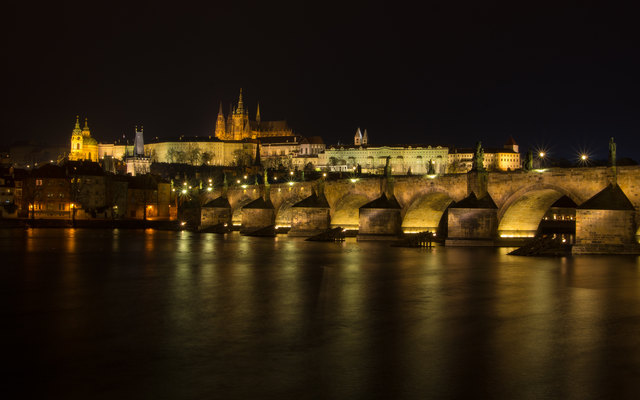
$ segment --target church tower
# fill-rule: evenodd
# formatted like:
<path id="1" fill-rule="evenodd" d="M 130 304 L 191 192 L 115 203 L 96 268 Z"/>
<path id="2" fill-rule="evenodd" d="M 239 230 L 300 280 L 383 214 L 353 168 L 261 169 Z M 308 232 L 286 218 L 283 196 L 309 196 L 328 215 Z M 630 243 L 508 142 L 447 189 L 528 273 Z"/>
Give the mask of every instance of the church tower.
<path id="1" fill-rule="evenodd" d="M 227 139 L 226 126 L 224 115 L 222 109 L 222 102 L 220 102 L 219 111 L 217 117 L 215 129 L 215 136 L 219 139 L 223 140 Z"/>
<path id="2" fill-rule="evenodd" d="M 69 160 L 74 161 L 82 159 L 83 149 L 83 134 L 79 121 L 79 117 L 77 114 L 76 119 L 75 126 L 72 132 L 71 139 L 71 147 L 69 155 Z"/>
<path id="3" fill-rule="evenodd" d="M 354 145 L 358 146 L 362 145 L 362 141 L 363 137 L 360 129 L 359 126 L 354 136 Z"/>
<path id="4" fill-rule="evenodd" d="M 250 131 L 249 127 L 248 114 L 244 107 L 242 93 L 242 89 L 240 89 L 238 104 L 237 108 L 233 111 L 232 120 L 232 131 L 234 140 L 242 140 L 242 139 L 250 136 Z"/>
<path id="5" fill-rule="evenodd" d="M 368 134 L 366 128 L 362 137 L 361 144 L 364 146 L 368 145 Z"/>

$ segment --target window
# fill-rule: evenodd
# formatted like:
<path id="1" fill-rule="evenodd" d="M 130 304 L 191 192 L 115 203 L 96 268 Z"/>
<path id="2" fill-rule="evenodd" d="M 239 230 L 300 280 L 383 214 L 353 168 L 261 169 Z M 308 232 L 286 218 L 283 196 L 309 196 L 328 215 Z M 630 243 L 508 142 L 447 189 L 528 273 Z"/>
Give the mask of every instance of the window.
<path id="1" fill-rule="evenodd" d="M 43 185 L 43 181 L 40 179 L 36 179 L 36 186 L 41 186 Z"/>

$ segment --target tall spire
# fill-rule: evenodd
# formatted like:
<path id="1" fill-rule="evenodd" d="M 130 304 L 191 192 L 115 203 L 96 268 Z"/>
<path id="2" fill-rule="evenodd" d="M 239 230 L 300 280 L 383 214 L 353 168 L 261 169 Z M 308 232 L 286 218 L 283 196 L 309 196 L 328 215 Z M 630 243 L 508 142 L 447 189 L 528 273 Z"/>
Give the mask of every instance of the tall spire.
<path id="1" fill-rule="evenodd" d="M 79 116 L 80 115 L 76 115 L 75 129 L 80 129 Z"/>
<path id="2" fill-rule="evenodd" d="M 261 121 L 260 113 L 260 110 L 259 101 L 257 104 L 256 121 L 259 125 Z"/>
<path id="3" fill-rule="evenodd" d="M 223 115 L 222 106 L 222 101 L 220 101 L 219 108 L 218 116 L 219 115 Z"/>
<path id="4" fill-rule="evenodd" d="M 244 113 L 243 99 L 242 94 L 242 88 L 240 88 L 239 98 L 238 102 L 237 113 L 241 114 Z"/>

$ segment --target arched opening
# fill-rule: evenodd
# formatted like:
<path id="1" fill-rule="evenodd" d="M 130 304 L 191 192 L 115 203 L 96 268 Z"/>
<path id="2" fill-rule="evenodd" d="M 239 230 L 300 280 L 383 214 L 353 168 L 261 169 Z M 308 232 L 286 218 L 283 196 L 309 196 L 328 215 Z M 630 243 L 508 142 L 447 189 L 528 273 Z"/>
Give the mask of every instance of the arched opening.
<path id="1" fill-rule="evenodd" d="M 331 219 L 331 225 L 334 227 L 341 227 L 347 229 L 358 229 L 359 225 L 359 208 L 370 201 L 365 195 L 351 194 L 347 195 L 337 202 L 332 212 Z"/>
<path id="2" fill-rule="evenodd" d="M 445 223 L 446 216 L 445 212 L 453 200 L 448 194 L 441 192 L 433 192 L 421 196 L 415 200 L 409 207 L 404 217 L 402 225 L 403 232 L 408 233 L 413 233 L 426 231 L 437 232 L 442 236 Z"/>
<path id="3" fill-rule="evenodd" d="M 516 194 L 509 200 L 505 204 L 499 214 L 498 235 L 503 238 L 534 237 L 543 218 L 553 204 L 566 194 L 558 190 L 550 188 L 532 190 L 521 194 Z"/>

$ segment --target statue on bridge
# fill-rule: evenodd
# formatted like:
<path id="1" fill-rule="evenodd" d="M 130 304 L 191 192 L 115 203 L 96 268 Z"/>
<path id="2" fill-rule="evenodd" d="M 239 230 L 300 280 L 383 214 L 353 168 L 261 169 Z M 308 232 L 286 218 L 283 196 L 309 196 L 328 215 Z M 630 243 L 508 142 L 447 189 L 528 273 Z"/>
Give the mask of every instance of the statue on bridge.
<path id="1" fill-rule="evenodd" d="M 387 156 L 386 159 L 385 169 L 384 173 L 386 177 L 390 177 L 391 175 L 390 161 L 391 157 L 389 156 Z"/>
<path id="2" fill-rule="evenodd" d="M 527 171 L 531 171 L 533 168 L 533 154 L 531 150 L 529 150 L 526 155 L 525 163 L 524 168 Z"/>
<path id="3" fill-rule="evenodd" d="M 483 171 L 484 169 L 484 151 L 482 147 L 480 140 L 476 145 L 476 150 L 473 157 L 472 164 L 472 170 L 477 171 Z"/>
<path id="4" fill-rule="evenodd" d="M 614 141 L 614 137 L 611 137 L 609 143 L 609 164 L 612 168 L 616 166 L 616 144 Z"/>

